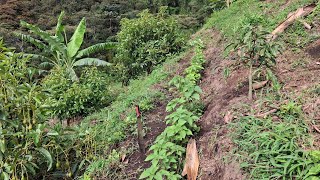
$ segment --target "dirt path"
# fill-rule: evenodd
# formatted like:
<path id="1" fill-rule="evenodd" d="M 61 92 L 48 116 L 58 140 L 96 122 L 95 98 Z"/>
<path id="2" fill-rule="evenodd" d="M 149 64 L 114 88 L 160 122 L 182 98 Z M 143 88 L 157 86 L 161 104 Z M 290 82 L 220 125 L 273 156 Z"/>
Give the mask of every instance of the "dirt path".
<path id="1" fill-rule="evenodd" d="M 244 179 L 237 164 L 233 162 L 227 163 L 223 162 L 224 156 L 233 149 L 231 141 L 227 136 L 228 132 L 225 127 L 224 116 L 231 107 L 232 106 L 242 102 L 246 101 L 246 77 L 247 71 L 242 69 L 237 69 L 232 72 L 229 78 L 225 79 L 223 75 L 224 68 L 233 63 L 232 61 L 223 57 L 224 43 L 219 32 L 212 30 L 207 30 L 202 33 L 206 33 L 205 37 L 209 37 L 209 43 L 205 52 L 207 62 L 207 66 L 204 72 L 200 85 L 203 91 L 202 99 L 206 106 L 206 110 L 199 122 L 201 129 L 198 139 L 198 147 L 200 151 L 200 172 L 199 179 L 205 180 Z"/>

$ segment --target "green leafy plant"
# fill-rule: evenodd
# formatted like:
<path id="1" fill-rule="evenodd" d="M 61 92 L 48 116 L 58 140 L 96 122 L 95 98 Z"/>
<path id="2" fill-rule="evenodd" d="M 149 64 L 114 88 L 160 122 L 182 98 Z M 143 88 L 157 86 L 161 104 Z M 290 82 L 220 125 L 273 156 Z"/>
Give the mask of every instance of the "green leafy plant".
<path id="1" fill-rule="evenodd" d="M 260 25 L 259 27 L 257 20 L 253 17 L 246 20 L 244 25 L 240 28 L 240 33 L 236 41 L 228 45 L 226 49 L 230 48 L 234 51 L 239 55 L 242 62 L 249 67 L 249 72 L 248 76 L 249 84 L 249 91 L 248 96 L 250 100 L 252 100 L 252 96 L 253 88 L 252 90 L 253 78 L 253 68 L 256 66 L 260 67 L 265 66 L 269 67 L 276 63 L 276 57 L 279 52 L 280 54 L 281 46 L 278 42 L 270 41 L 268 38 L 268 32 L 264 30 Z"/>
<path id="2" fill-rule="evenodd" d="M 42 30 L 35 25 L 30 24 L 23 21 L 21 22 L 21 26 L 26 28 L 32 33 L 41 38 L 37 39 L 31 36 L 20 33 L 15 33 L 20 39 L 27 42 L 32 44 L 42 52 L 41 54 L 25 54 L 33 59 L 40 60 L 41 63 L 39 65 L 40 68 L 57 67 L 63 67 L 67 69 L 68 74 L 73 81 L 77 81 L 78 77 L 74 69 L 75 67 L 89 65 L 102 66 L 111 65 L 107 62 L 96 58 L 87 57 L 97 52 L 115 48 L 115 44 L 110 42 L 101 43 L 88 47 L 84 49 L 80 50 L 80 48 L 83 42 L 84 36 L 86 29 L 86 22 L 85 17 L 81 20 L 74 33 L 70 40 L 67 39 L 65 30 L 64 26 L 62 22 L 64 16 L 64 12 L 61 12 L 60 16 L 59 16 L 54 35 L 52 35 L 48 32 Z"/>
<path id="3" fill-rule="evenodd" d="M 48 170 L 50 170 L 52 166 L 52 159 L 50 154 L 46 148 L 42 146 L 42 136 L 45 127 L 42 123 L 44 122 L 44 118 L 49 111 L 48 104 L 43 103 L 46 96 L 46 94 L 34 80 L 34 76 L 37 70 L 27 67 L 28 59 L 24 58 L 20 59 L 21 55 L 19 54 L 12 53 L 10 49 L 4 47 L 3 41 L 0 39 L 0 113 L 0 177 L 6 180 L 10 179 L 23 178 L 27 177 L 29 173 L 35 174 L 35 169 L 38 169 L 39 162 L 44 158 L 47 163 Z"/>
<path id="4" fill-rule="evenodd" d="M 117 73 L 122 81 L 127 84 L 130 78 L 136 77 L 145 71 L 150 73 L 154 66 L 163 62 L 166 57 L 181 50 L 184 42 L 184 39 L 179 29 L 179 26 L 173 17 L 167 17 L 165 8 L 162 8 L 158 14 L 154 15 L 145 10 L 139 14 L 139 18 L 133 19 L 122 19 L 121 24 L 121 30 L 117 35 L 118 43 L 116 58 L 116 68 L 119 69 Z"/>
<path id="5" fill-rule="evenodd" d="M 64 128 L 60 124 L 48 126 L 47 119 L 51 113 L 51 107 L 53 103 L 50 99 L 47 91 L 40 84 L 36 77 L 37 73 L 37 69 L 27 66 L 29 59 L 23 58 L 22 54 L 16 54 L 9 49 L 4 47 L 2 40 L 0 40 L 0 123 L 0 178 L 5 180 L 14 179 L 36 179 L 47 175 L 47 171 L 61 178 L 71 177 L 82 171 L 86 164 L 95 157 L 97 145 L 93 139 L 96 132 L 89 127 L 77 128 L 79 127 L 69 128 Z"/>
<path id="6" fill-rule="evenodd" d="M 204 48 L 203 42 L 199 39 L 197 40 L 192 42 L 191 45 L 195 47 L 195 57 L 194 55 L 191 61 L 191 66 L 190 66 L 185 70 L 186 78 L 194 83 L 196 83 L 200 80 L 201 76 L 201 73 L 200 73 L 204 68 L 203 66 L 205 62 L 205 58 L 203 53 L 202 52 Z"/>
<path id="7" fill-rule="evenodd" d="M 78 116 L 83 116 L 98 110 L 109 105 L 112 100 L 112 95 L 109 89 L 108 82 L 110 81 L 107 75 L 100 71 L 95 67 L 87 68 L 83 70 L 77 82 L 73 82 L 71 78 L 68 75 L 68 70 L 65 68 L 57 69 L 53 69 L 51 73 L 43 79 L 43 85 L 46 90 L 50 93 L 52 104 L 53 115 L 62 119 L 66 119 Z"/>
<path id="8" fill-rule="evenodd" d="M 204 60 L 201 49 L 203 48 L 200 44 L 196 44 L 196 51 L 195 57 L 190 65 L 196 68 L 189 68 L 186 72 L 186 78 L 179 76 L 174 77 L 169 83 L 169 85 L 175 86 L 179 93 L 179 97 L 172 100 L 167 104 L 166 111 L 171 113 L 165 117 L 166 120 L 167 128 L 158 136 L 154 144 L 149 148 L 152 152 L 146 159 L 146 161 L 151 161 L 151 166 L 140 175 L 140 179 L 180 179 L 182 178 L 177 171 L 181 169 L 183 154 L 185 150 L 184 146 L 187 142 L 187 138 L 193 135 L 193 133 L 199 131 L 199 127 L 197 127 L 196 122 L 200 117 L 200 114 L 194 112 L 187 109 L 187 105 L 194 104 L 200 100 L 200 93 L 202 93 L 201 88 L 195 84 L 200 78 L 200 72 L 203 68 Z M 193 77 L 189 75 L 193 73 Z M 198 76 L 199 78 L 193 78 Z"/>

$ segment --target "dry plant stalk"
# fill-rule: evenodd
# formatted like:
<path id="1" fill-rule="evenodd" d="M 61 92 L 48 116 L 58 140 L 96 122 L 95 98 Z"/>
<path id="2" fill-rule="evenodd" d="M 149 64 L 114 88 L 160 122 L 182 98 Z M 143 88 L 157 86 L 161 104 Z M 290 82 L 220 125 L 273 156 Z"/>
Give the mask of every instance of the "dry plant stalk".
<path id="1" fill-rule="evenodd" d="M 276 38 L 278 34 L 282 33 L 287 27 L 294 23 L 295 20 L 308 15 L 309 14 L 315 9 L 316 5 L 317 4 L 313 4 L 297 9 L 294 13 L 290 13 L 287 18 L 287 19 L 282 22 L 271 34 L 273 35 L 273 39 L 275 39 Z"/>
<path id="2" fill-rule="evenodd" d="M 187 175 L 187 179 L 190 180 L 196 180 L 198 173 L 199 163 L 199 159 L 198 152 L 196 146 L 196 142 L 194 139 L 190 139 L 187 146 L 186 157 L 186 162 L 184 166 L 183 173 L 182 171 L 182 176 L 183 176 Z"/>

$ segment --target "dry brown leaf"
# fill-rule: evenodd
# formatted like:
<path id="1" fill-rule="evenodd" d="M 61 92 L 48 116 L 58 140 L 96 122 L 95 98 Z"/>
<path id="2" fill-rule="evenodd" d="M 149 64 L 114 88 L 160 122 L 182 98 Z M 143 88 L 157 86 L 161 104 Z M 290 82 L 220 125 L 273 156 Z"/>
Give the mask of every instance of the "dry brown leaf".
<path id="1" fill-rule="evenodd" d="M 196 146 L 196 142 L 194 139 L 190 139 L 187 146 L 186 157 L 186 162 L 184 166 L 183 173 L 182 171 L 182 176 L 183 176 L 187 175 L 187 179 L 190 180 L 196 180 L 198 173 L 199 163 L 199 159 L 198 152 Z"/>
<path id="2" fill-rule="evenodd" d="M 121 157 L 121 162 L 125 162 L 124 161 L 126 158 L 126 154 L 123 154 Z"/>
<path id="3" fill-rule="evenodd" d="M 271 34 L 273 35 L 273 39 L 274 39 L 278 36 L 277 35 L 281 33 L 297 19 L 301 17 L 303 17 L 309 14 L 315 9 L 316 5 L 317 4 L 313 4 L 306 6 L 302 8 L 297 9 L 294 13 L 290 13 L 286 20 L 281 23 Z"/>
<path id="4" fill-rule="evenodd" d="M 299 22 L 301 22 L 304 26 L 304 27 L 309 30 L 313 27 L 312 26 L 308 24 L 308 23 L 303 20 L 299 20 Z"/>
<path id="5" fill-rule="evenodd" d="M 265 118 L 269 115 L 278 111 L 278 109 L 273 109 L 269 111 L 261 114 L 256 115 L 255 117 L 260 118 Z"/>
<path id="6" fill-rule="evenodd" d="M 127 159 L 122 163 L 127 164 L 129 163 L 129 159 Z"/>
<path id="7" fill-rule="evenodd" d="M 233 117 L 233 116 L 230 111 L 228 111 L 225 116 L 224 118 L 224 122 L 228 124 L 229 123 L 232 121 Z"/>
<path id="8" fill-rule="evenodd" d="M 254 83 L 253 86 L 253 90 L 256 90 L 261 88 L 265 86 L 268 82 L 269 81 L 261 81 L 263 82 Z"/>

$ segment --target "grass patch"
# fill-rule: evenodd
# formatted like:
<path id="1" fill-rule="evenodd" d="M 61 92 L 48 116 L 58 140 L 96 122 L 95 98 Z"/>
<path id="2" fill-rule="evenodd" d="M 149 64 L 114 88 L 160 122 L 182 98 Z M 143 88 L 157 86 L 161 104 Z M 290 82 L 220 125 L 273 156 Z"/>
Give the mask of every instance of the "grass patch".
<path id="1" fill-rule="evenodd" d="M 271 31 L 275 29 L 279 23 L 286 19 L 286 18 L 289 13 L 294 11 L 300 7 L 301 7 L 317 1 L 311 0 L 293 0 L 285 7 L 281 6 L 286 3 L 286 0 L 273 1 L 272 3 L 262 1 L 254 0 L 238 0 L 231 5 L 230 8 L 222 9 L 224 10 L 214 12 L 211 16 L 207 21 L 207 23 L 203 26 L 206 28 L 210 28 L 214 27 L 220 30 L 227 38 L 231 38 L 237 35 L 237 31 L 241 25 L 244 20 L 249 16 L 253 16 L 262 17 L 261 25 L 269 31 Z M 304 26 L 301 24 L 302 28 Z"/>
<path id="2" fill-rule="evenodd" d="M 280 118 L 274 121 L 270 116 L 269 118 L 261 119 L 250 116 L 242 117 L 236 122 L 230 125 L 230 127 L 233 131 L 232 137 L 233 141 L 236 146 L 235 151 L 237 157 L 241 164 L 242 169 L 246 171 L 250 175 L 248 179 L 301 179 L 305 178 L 314 162 L 309 159 L 309 153 L 306 149 L 310 148 L 311 144 L 308 126 L 303 119 L 301 115 L 301 107 L 292 102 L 282 106 L 276 116 Z"/>

